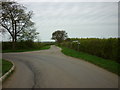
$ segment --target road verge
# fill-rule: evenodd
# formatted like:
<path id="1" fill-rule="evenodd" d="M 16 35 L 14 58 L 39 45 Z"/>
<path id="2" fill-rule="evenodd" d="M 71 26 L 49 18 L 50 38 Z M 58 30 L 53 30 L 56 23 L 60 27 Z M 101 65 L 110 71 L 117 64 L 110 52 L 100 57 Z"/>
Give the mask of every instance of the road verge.
<path id="1" fill-rule="evenodd" d="M 62 48 L 61 52 L 66 55 L 69 56 L 81 59 L 96 65 L 107 70 L 116 74 L 120 76 L 120 73 L 118 68 L 120 64 L 116 62 L 111 60 L 103 59 L 103 58 L 88 54 L 89 53 L 79 52 L 72 49 L 61 46 L 58 47 Z"/>
<path id="2" fill-rule="evenodd" d="M 11 66 L 10 70 L 0 77 L 0 82 L 2 82 L 13 72 L 15 68 L 15 64 L 11 61 L 8 61 L 12 63 L 12 68 Z"/>

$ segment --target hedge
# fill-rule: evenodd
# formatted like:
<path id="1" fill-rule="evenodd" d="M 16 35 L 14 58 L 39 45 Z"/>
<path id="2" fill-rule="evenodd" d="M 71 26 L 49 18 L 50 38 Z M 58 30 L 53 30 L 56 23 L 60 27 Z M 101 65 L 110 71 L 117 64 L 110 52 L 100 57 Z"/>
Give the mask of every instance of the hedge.
<path id="1" fill-rule="evenodd" d="M 118 44 L 118 38 L 101 39 L 97 38 L 84 38 L 78 39 L 72 38 L 71 41 L 66 41 L 60 44 L 60 45 L 76 50 L 82 52 L 84 52 L 94 55 L 107 59 L 109 59 L 114 60 L 118 62 L 118 49 L 120 46 Z M 80 44 L 80 45 L 76 42 L 72 42 L 76 40 L 77 40 Z"/>

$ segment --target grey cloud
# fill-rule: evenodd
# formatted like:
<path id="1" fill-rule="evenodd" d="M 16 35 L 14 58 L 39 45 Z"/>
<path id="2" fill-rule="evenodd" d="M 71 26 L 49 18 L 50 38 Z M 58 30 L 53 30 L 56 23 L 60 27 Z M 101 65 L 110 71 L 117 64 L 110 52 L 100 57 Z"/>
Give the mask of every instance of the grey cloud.
<path id="1" fill-rule="evenodd" d="M 69 35 L 69 37 L 99 37 L 104 38 L 113 37 L 117 37 L 118 32 L 117 28 L 118 24 L 117 19 L 118 21 L 117 3 L 113 2 L 96 2 L 98 3 L 90 2 L 68 2 L 48 2 L 44 3 L 40 2 L 39 3 L 33 2 L 22 3 L 26 5 L 29 10 L 33 10 L 34 11 L 34 15 L 33 20 L 35 21 L 38 32 L 40 32 L 40 37 L 41 35 L 42 40 L 50 40 L 51 37 L 51 33 L 58 29 L 63 29 L 67 31 Z"/>

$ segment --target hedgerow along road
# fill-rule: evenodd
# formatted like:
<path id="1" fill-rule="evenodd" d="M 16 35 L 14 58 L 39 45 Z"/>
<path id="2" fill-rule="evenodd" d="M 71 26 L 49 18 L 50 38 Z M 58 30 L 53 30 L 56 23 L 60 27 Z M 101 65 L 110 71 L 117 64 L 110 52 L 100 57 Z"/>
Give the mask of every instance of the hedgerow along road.
<path id="1" fill-rule="evenodd" d="M 46 50 L 34 51 L 30 52 L 12 53 L 4 53 L 3 56 L 4 59 L 13 61 L 15 63 L 16 67 L 15 71 L 14 72 L 3 84 L 3 88 L 117 88 L 118 86 L 118 76 L 99 67 L 83 60 L 77 59 L 72 57 L 66 56 L 65 55 L 61 53 L 61 49 L 60 48 L 53 45 L 52 45 L 50 49 Z"/>

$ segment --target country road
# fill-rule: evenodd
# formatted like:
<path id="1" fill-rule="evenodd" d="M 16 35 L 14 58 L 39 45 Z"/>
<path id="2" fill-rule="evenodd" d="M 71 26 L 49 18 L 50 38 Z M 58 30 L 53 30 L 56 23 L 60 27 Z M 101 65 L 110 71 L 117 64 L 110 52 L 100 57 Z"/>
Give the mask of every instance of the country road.
<path id="1" fill-rule="evenodd" d="M 16 67 L 15 71 L 14 72 L 3 84 L 3 88 L 117 88 L 118 86 L 118 76 L 101 68 L 98 67 L 83 60 L 78 59 L 67 56 L 61 53 L 60 48 L 59 48 L 55 46 L 51 46 L 51 48 L 47 50 L 35 51 L 31 52 L 13 53 L 4 53 L 3 56 L 4 59 L 13 61 L 15 63 Z"/>

